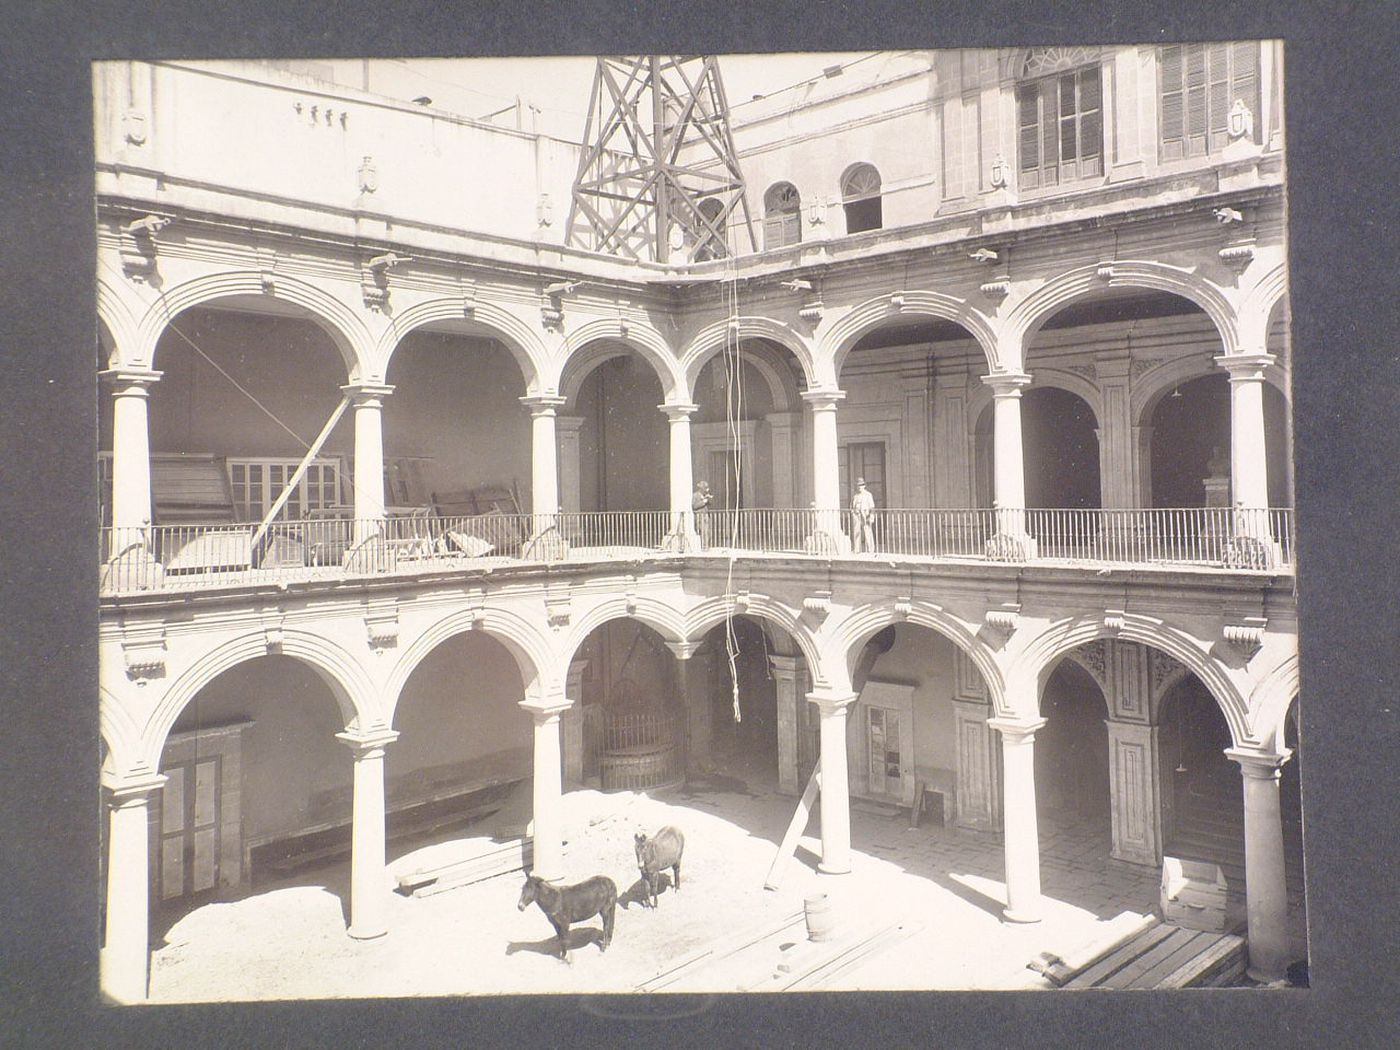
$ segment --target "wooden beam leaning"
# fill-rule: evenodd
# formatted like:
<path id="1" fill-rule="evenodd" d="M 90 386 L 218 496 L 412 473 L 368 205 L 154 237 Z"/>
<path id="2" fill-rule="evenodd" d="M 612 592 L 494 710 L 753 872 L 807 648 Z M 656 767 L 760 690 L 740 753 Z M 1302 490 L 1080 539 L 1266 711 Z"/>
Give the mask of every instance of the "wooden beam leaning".
<path id="1" fill-rule="evenodd" d="M 819 794 L 820 786 L 820 767 L 813 770 L 765 880 L 765 889 L 776 890 L 780 887 L 789 860 L 793 857 L 799 840 L 809 821 L 813 806 Z"/>

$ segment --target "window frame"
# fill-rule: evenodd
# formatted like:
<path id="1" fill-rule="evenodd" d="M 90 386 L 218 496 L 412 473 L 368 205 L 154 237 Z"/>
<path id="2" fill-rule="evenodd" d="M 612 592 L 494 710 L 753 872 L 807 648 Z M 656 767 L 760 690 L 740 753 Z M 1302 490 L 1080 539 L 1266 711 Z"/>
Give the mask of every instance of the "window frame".
<path id="1" fill-rule="evenodd" d="M 1106 168 L 1106 132 L 1102 65 L 1096 62 L 1019 81 L 1015 89 L 1017 141 L 1017 186 L 1022 191 L 1048 190 L 1069 184 L 1104 178 Z M 1027 164 L 1027 128 L 1035 128 L 1035 164 Z M 1064 110 L 1064 89 L 1066 81 L 1072 83 L 1074 110 L 1067 117 Z M 1037 117 L 1032 125 L 1025 123 L 1024 116 L 1028 95 L 1032 91 Z M 1091 76 L 1097 97 L 1093 106 L 1084 106 L 1085 86 Z M 1067 121 L 1072 129 L 1074 156 L 1065 158 L 1065 137 Z M 1054 102 L 1053 135 L 1047 129 L 1048 98 Z M 1046 163 L 1047 147 L 1053 145 L 1055 153 L 1054 163 Z M 1097 122 L 1097 135 L 1086 132 L 1086 125 Z M 1086 152 L 1084 146 L 1091 140 L 1095 148 L 1094 152 Z"/>
<path id="2" fill-rule="evenodd" d="M 1159 162 L 1168 163 L 1218 155 L 1234 141 L 1229 132 L 1229 117 L 1237 99 L 1242 99 L 1254 118 L 1248 141 L 1258 144 L 1261 140 L 1262 54 L 1260 41 L 1231 41 L 1166 44 L 1157 47 L 1157 146 Z M 1178 86 L 1169 91 L 1167 53 L 1173 51 L 1180 52 Z M 1198 132 L 1192 130 L 1192 91 L 1199 93 L 1202 124 Z M 1193 87 L 1191 61 L 1193 56 L 1200 56 L 1201 83 Z M 1217 56 L 1223 57 L 1224 79 L 1212 75 L 1212 66 Z M 1169 119 L 1169 97 L 1180 97 L 1175 121 Z M 1242 73 L 1238 66 L 1239 58 L 1250 55 L 1252 69 Z M 1180 123 L 1180 135 L 1168 137 L 1168 123 Z"/>
<path id="3" fill-rule="evenodd" d="M 235 509 L 242 521 L 260 521 L 282 492 L 286 482 L 301 462 L 300 458 L 277 457 L 230 457 L 225 461 Z M 312 459 L 304 476 L 299 480 L 296 492 L 279 513 L 277 521 L 305 520 L 314 511 L 340 506 L 342 467 L 338 457 L 317 457 Z M 253 483 L 251 473 L 255 467 L 258 472 L 257 486 L 261 489 L 260 499 L 253 501 L 251 490 Z M 243 481 L 238 480 L 237 472 L 242 469 Z M 274 472 L 280 476 L 278 481 L 273 480 Z"/>
<path id="4" fill-rule="evenodd" d="M 847 234 L 854 234 L 883 229 L 883 181 L 878 169 L 868 162 L 857 162 L 849 167 L 840 179 L 840 189 Z M 874 191 L 852 191 L 852 183 L 867 172 L 874 176 Z"/>
<path id="5" fill-rule="evenodd" d="M 763 219 L 764 251 L 787 247 L 802 243 L 802 200 L 800 192 L 794 184 L 787 180 L 779 180 L 768 187 L 763 197 L 764 211 Z M 774 193 L 786 193 L 790 191 L 793 208 L 779 211 L 775 206 L 778 200 Z M 776 231 L 778 235 L 776 241 L 771 235 Z"/>

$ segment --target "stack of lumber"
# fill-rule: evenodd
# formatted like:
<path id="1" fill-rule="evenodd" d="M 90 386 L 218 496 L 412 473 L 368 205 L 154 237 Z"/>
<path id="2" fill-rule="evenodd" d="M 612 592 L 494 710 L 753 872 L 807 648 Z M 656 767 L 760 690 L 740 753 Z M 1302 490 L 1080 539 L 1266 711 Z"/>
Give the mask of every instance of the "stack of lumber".
<path id="1" fill-rule="evenodd" d="M 1187 929 L 1150 916 L 1132 926 L 1088 957 L 1065 959 L 1046 953 L 1029 963 L 1056 987 L 1068 989 L 1097 988 L 1150 989 L 1232 985 L 1241 982 L 1246 962 L 1245 939 L 1237 934 Z"/>

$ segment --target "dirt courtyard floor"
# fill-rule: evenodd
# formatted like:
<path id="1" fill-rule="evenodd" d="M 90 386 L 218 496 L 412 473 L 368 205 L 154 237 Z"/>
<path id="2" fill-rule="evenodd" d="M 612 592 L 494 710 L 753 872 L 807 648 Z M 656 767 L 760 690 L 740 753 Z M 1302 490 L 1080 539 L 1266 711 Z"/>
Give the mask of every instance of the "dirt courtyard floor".
<path id="1" fill-rule="evenodd" d="M 154 930 L 150 996 L 153 1002 L 637 991 L 708 947 L 753 942 L 735 954 L 724 948 L 669 982 L 669 990 L 718 992 L 769 988 L 792 959 L 808 962 L 852 944 L 873 943 L 813 986 L 828 989 L 1003 989 L 1047 987 L 1025 964 L 1042 951 L 1067 952 L 1096 939 L 1111 940 L 1122 912 L 1147 913 L 1157 901 L 1157 872 L 1108 860 L 1108 829 L 1041 824 L 1041 859 L 1046 918 L 1034 925 L 1008 924 L 999 915 L 1005 898 L 1002 845 L 991 836 L 926 823 L 911 830 L 907 811 L 886 811 L 857 802 L 852 807 L 853 871 L 839 877 L 817 874 L 818 839 L 806 836 L 778 891 L 764 890 L 764 880 L 797 800 L 777 793 L 770 773 L 736 764 L 660 796 L 580 790 L 566 793 L 566 882 L 604 873 L 617 883 L 620 895 L 614 938 L 606 954 L 597 944 L 597 919 L 571 930 L 569 963 L 556 959 L 557 938 L 540 908 L 516 909 L 524 877 L 519 871 L 421 898 L 390 893 L 386 936 L 362 942 L 346 935 L 349 861 L 322 866 L 230 902 L 206 904 Z M 679 891 L 667 882 L 655 911 L 642 906 L 632 836 L 667 824 L 683 829 L 686 844 Z M 487 847 L 494 824 L 489 819 L 431 844 L 390 851 L 386 893 L 400 873 L 451 861 Z M 805 896 L 827 893 L 838 936 L 832 947 L 807 942 L 801 918 Z"/>

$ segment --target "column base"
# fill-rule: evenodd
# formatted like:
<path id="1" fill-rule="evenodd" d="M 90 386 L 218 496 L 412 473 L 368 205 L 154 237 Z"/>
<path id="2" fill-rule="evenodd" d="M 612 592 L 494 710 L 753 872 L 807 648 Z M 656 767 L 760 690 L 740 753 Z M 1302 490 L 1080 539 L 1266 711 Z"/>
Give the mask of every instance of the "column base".
<path id="1" fill-rule="evenodd" d="M 353 925 L 347 929 L 347 933 L 352 939 L 361 940 L 370 940 L 385 936 L 388 932 L 387 926 L 359 927 Z"/>
<path id="2" fill-rule="evenodd" d="M 127 964 L 104 947 L 99 956 L 100 991 L 108 998 L 120 1004 L 143 1004 L 148 998 L 148 978 L 146 965 Z"/>
<path id="3" fill-rule="evenodd" d="M 852 547 L 850 539 L 844 532 L 836 531 L 816 530 L 804 540 L 804 549 L 807 554 L 822 556 L 843 556 L 851 553 Z"/>
<path id="4" fill-rule="evenodd" d="M 1009 906 L 1002 911 L 1003 918 L 1008 922 L 1023 925 L 1027 925 L 1040 922 L 1044 916 L 1038 911 L 1031 911 L 1023 909 L 1016 909 Z"/>
<path id="5" fill-rule="evenodd" d="M 819 862 L 817 866 L 817 871 L 823 875 L 844 875 L 852 873 L 850 863 L 829 865 L 824 862 Z"/>
<path id="6" fill-rule="evenodd" d="M 1277 989 L 1289 988 L 1291 985 L 1287 978 L 1270 975 L 1256 971 L 1251 968 L 1247 967 L 1245 973 L 1246 977 L 1262 987 Z"/>
<path id="7" fill-rule="evenodd" d="M 671 553 L 680 554 L 690 554 L 700 552 L 704 549 L 699 534 L 687 529 L 678 529 L 664 536 L 662 543 L 663 549 Z"/>
<path id="8" fill-rule="evenodd" d="M 994 534 L 985 544 L 985 556 L 988 560 L 1008 562 L 1022 562 L 1032 560 L 1037 556 L 1038 546 L 1037 540 L 1025 533 L 1007 533 Z"/>

